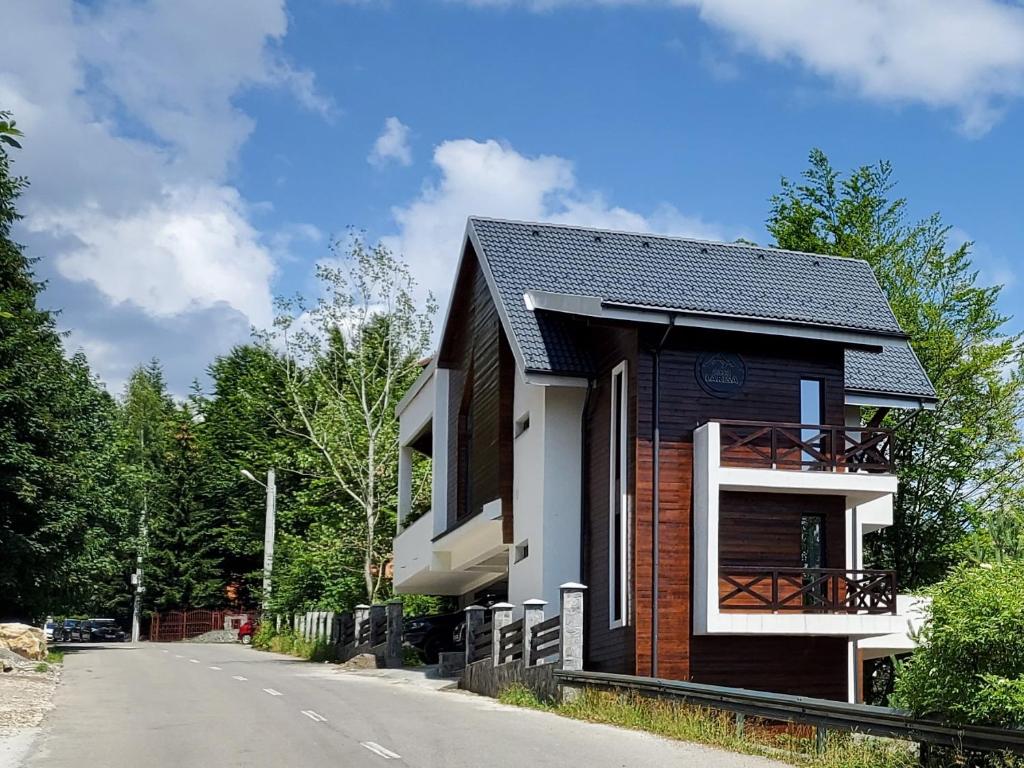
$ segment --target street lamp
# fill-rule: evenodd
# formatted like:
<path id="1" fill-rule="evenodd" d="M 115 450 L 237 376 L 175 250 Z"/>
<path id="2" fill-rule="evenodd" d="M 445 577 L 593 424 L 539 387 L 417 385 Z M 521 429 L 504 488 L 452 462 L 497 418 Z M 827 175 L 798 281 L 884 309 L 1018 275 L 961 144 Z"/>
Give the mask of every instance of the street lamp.
<path id="1" fill-rule="evenodd" d="M 276 506 L 276 495 L 275 472 L 272 468 L 267 470 L 267 482 L 264 483 L 257 478 L 248 469 L 240 469 L 241 474 L 246 478 L 266 488 L 266 505 L 264 551 L 263 600 L 262 606 L 264 614 L 267 610 L 271 589 L 271 574 L 272 570 L 275 532 Z"/>

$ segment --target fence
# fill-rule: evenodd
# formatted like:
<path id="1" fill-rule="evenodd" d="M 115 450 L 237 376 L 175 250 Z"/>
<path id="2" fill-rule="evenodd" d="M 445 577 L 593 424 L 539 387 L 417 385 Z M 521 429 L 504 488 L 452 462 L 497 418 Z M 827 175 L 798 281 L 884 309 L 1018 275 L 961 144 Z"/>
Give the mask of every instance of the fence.
<path id="1" fill-rule="evenodd" d="M 903 739 L 927 745 L 941 746 L 976 752 L 1011 752 L 1024 755 L 1024 730 L 969 726 L 951 726 L 938 721 L 916 718 L 902 710 L 836 701 L 663 679 L 564 669 L 552 672 L 556 682 L 563 685 L 604 689 L 679 700 L 704 707 L 737 713 L 737 729 L 742 730 L 744 717 L 748 715 L 775 721 L 812 725 L 818 729 L 818 745 L 824 744 L 824 733 L 830 729 Z"/>
<path id="2" fill-rule="evenodd" d="M 224 611 L 208 610 L 187 610 L 154 613 L 150 619 L 149 640 L 156 642 L 175 642 L 193 638 L 213 630 L 237 630 L 241 623 L 259 616 L 257 610 L 228 610 Z"/>
<path id="3" fill-rule="evenodd" d="M 560 588 L 560 614 L 548 618 L 544 617 L 545 601 L 534 599 L 523 602 L 521 618 L 513 620 L 514 605 L 507 603 L 494 604 L 489 610 L 479 606 L 466 607 L 465 638 L 465 668 L 462 678 L 462 686 L 475 692 L 493 696 L 510 684 L 518 682 L 526 685 L 545 698 L 559 696 L 558 686 L 552 675 L 554 669 L 582 670 L 583 646 L 583 596 L 586 586 L 569 582 Z"/>
<path id="4" fill-rule="evenodd" d="M 325 655 L 334 660 L 343 662 L 361 654 L 372 654 L 378 657 L 378 662 L 388 667 L 400 667 L 402 663 L 403 629 L 403 607 L 400 601 L 395 600 L 386 604 L 358 605 L 352 612 L 310 611 L 290 616 L 274 616 L 276 630 L 290 626 L 294 632 L 308 642 L 320 644 L 325 647 Z"/>

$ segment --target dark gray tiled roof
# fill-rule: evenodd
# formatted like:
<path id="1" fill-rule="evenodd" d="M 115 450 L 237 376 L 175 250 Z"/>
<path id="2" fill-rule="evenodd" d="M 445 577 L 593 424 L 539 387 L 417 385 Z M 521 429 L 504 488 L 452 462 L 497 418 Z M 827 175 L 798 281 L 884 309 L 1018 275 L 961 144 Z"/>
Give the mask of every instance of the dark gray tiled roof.
<path id="1" fill-rule="evenodd" d="M 473 217 L 469 224 L 495 283 L 504 310 L 528 371 L 581 374 L 590 369 L 579 344 L 575 343 L 565 319 L 554 313 L 527 310 L 522 296 L 529 290 L 597 297 L 605 301 L 756 320 L 797 322 L 866 333 L 901 334 L 898 324 L 867 262 L 742 245 L 556 225 L 518 222 Z M 889 377 L 872 372 L 870 378 L 888 385 Z"/>
<path id="2" fill-rule="evenodd" d="M 878 353 L 857 349 L 847 349 L 845 353 L 845 389 L 881 394 L 902 394 L 931 399 L 935 397 L 935 390 L 908 341 L 898 340 L 884 345 L 882 352 Z"/>

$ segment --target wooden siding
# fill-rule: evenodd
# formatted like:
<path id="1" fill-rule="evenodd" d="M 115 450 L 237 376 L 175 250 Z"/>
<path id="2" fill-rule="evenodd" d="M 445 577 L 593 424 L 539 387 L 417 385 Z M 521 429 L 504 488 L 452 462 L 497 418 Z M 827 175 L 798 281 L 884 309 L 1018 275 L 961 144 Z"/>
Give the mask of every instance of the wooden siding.
<path id="1" fill-rule="evenodd" d="M 661 353 L 660 435 L 660 493 L 658 627 L 658 676 L 841 698 L 846 696 L 846 643 L 844 638 L 784 637 L 694 636 L 692 630 L 692 522 L 693 430 L 714 418 L 800 422 L 800 379 L 815 378 L 822 380 L 824 422 L 843 424 L 843 354 L 839 345 L 714 332 L 673 331 Z M 634 667 L 637 674 L 652 675 L 653 462 L 653 352 L 664 329 L 650 329 L 641 333 L 636 369 L 637 419 L 634 561 L 635 644 Z M 745 519 L 745 510 L 755 510 L 765 525 L 760 538 L 776 550 L 768 556 L 800 560 L 799 510 L 809 508 L 827 512 L 828 562 L 841 564 L 844 554 L 842 501 L 808 496 L 787 508 L 792 497 L 765 499 L 758 493 L 745 500 L 724 500 L 725 558 L 751 564 L 767 564 L 762 552 L 759 558 L 742 538 L 756 526 Z M 697 358 L 704 352 L 738 353 L 745 364 L 745 386 L 733 396 L 724 399 L 708 394 L 696 381 Z"/>
<path id="2" fill-rule="evenodd" d="M 632 445 L 636 437 L 635 421 L 636 395 L 636 329 L 602 326 L 594 328 L 592 350 L 598 371 L 586 413 L 588 435 L 584 460 L 586 492 L 584 512 L 583 545 L 585 582 L 588 586 L 586 618 L 585 668 L 599 671 L 633 673 L 634 620 L 630 620 L 625 627 L 609 629 L 609 480 L 610 460 L 611 376 L 613 368 L 625 359 L 627 363 L 628 424 L 627 445 Z M 635 479 L 636 465 L 634 452 L 629 450 L 628 455 L 626 486 L 632 489 Z M 635 532 L 630 531 L 631 542 Z M 627 616 L 631 606 L 627 604 Z"/>
<path id="3" fill-rule="evenodd" d="M 449 527 L 480 512 L 484 504 L 500 498 L 502 502 L 503 530 L 507 541 L 511 541 L 512 487 L 512 397 L 514 362 L 483 272 L 474 254 L 469 250 L 454 291 L 452 321 L 439 355 L 439 366 L 449 370 L 448 459 L 448 501 L 447 518 Z"/>
<path id="4" fill-rule="evenodd" d="M 847 640 L 841 637 L 801 636 L 715 636 L 693 636 L 691 648 L 692 681 L 696 682 L 839 700 L 847 700 Z"/>

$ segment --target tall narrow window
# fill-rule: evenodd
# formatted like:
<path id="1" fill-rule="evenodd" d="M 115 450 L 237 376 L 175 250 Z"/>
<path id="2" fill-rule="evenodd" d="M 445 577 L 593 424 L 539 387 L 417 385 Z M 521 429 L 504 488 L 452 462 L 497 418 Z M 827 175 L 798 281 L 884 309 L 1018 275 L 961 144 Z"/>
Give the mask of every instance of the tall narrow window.
<path id="1" fill-rule="evenodd" d="M 824 568 L 826 563 L 825 540 L 825 517 L 820 514 L 802 514 L 801 519 L 801 563 L 804 570 L 803 583 L 806 590 L 803 595 L 804 605 L 818 607 L 824 605 L 828 598 L 828 584 L 820 570 Z"/>
<path id="2" fill-rule="evenodd" d="M 627 624 L 628 529 L 627 444 L 628 429 L 627 410 L 628 399 L 626 362 L 624 361 L 613 369 L 611 380 L 610 449 L 609 550 L 609 618 L 612 629 Z"/>
<path id="3" fill-rule="evenodd" d="M 800 423 L 806 425 L 820 425 L 824 422 L 822 392 L 823 382 L 817 379 L 800 379 Z M 813 468 L 821 464 L 826 446 L 819 429 L 801 429 L 801 440 L 810 447 L 811 451 L 803 450 L 801 456 L 801 463 L 804 468 Z"/>

